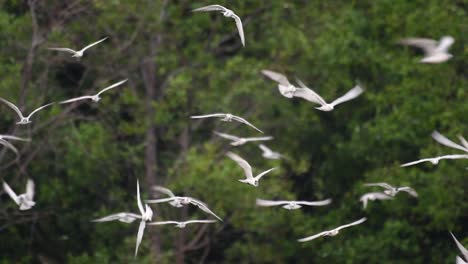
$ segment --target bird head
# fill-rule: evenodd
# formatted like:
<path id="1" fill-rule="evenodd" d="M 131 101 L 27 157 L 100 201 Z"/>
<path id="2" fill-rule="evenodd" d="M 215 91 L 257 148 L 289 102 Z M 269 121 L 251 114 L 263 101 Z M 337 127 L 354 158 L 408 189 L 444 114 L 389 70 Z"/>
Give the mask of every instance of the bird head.
<path id="1" fill-rule="evenodd" d="M 259 181 L 256 179 L 254 179 L 252 183 L 253 186 L 258 187 L 259 185 Z"/>

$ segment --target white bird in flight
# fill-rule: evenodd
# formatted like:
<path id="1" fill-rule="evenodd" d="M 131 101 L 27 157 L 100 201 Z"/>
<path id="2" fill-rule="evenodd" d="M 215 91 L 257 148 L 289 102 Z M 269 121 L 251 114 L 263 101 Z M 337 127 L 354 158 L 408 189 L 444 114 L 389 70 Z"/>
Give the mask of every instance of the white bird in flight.
<path id="1" fill-rule="evenodd" d="M 287 98 L 298 97 L 302 98 L 311 102 L 322 105 L 320 107 L 316 107 L 316 109 L 324 111 L 332 111 L 336 105 L 343 103 L 350 100 L 354 99 L 360 95 L 364 91 L 358 84 L 350 90 L 344 95 L 336 99 L 330 104 L 326 103 L 324 99 L 314 91 L 306 86 L 302 81 L 298 79 L 296 80 L 300 87 L 300 88 L 295 86 L 290 83 L 286 76 L 282 74 L 273 71 L 267 70 L 260 71 L 266 76 L 271 79 L 279 83 L 278 87 L 281 94 Z"/>
<path id="2" fill-rule="evenodd" d="M 177 226 L 175 227 L 181 228 L 185 228 L 187 224 L 196 223 L 213 223 L 218 222 L 215 220 L 191 220 L 182 222 L 174 221 L 168 221 L 152 222 L 147 224 L 150 225 L 160 225 L 173 224 Z"/>
<path id="3" fill-rule="evenodd" d="M 276 159 L 281 159 L 282 155 L 280 153 L 272 151 L 271 149 L 266 146 L 260 143 L 259 148 L 263 151 L 262 156 L 267 159 L 273 159 L 278 160 Z"/>
<path id="4" fill-rule="evenodd" d="M 60 104 L 72 103 L 73 102 L 83 100 L 87 100 L 87 99 L 91 100 L 95 102 L 99 102 L 101 99 L 100 95 L 105 92 L 118 86 L 126 82 L 129 79 L 126 79 L 111 85 L 103 89 L 96 94 L 94 95 L 87 95 L 78 97 L 63 101 L 60 102 Z"/>
<path id="5" fill-rule="evenodd" d="M 466 260 L 464 261 L 468 261 L 468 251 L 456 238 L 451 231 L 450 233 L 452 236 L 457 246 L 462 254 L 463 258 Z"/>
<path id="6" fill-rule="evenodd" d="M 422 49 L 425 53 L 425 57 L 419 61 L 422 63 L 439 63 L 444 62 L 452 58 L 454 56 L 448 52 L 448 50 L 454 42 L 454 38 L 450 36 L 444 36 L 438 41 L 432 39 L 420 38 L 407 38 L 400 40 L 400 44 L 414 46 Z"/>
<path id="7" fill-rule="evenodd" d="M 27 181 L 26 188 L 26 192 L 22 194 L 18 195 L 17 195 L 4 180 L 3 184 L 3 188 L 5 191 L 11 198 L 19 207 L 19 210 L 27 210 L 31 208 L 35 205 L 35 202 L 33 201 L 34 197 L 34 188 L 35 188 L 33 180 L 29 179 Z"/>
<path id="8" fill-rule="evenodd" d="M 236 24 L 240 39 L 243 46 L 245 47 L 245 40 L 242 22 L 239 16 L 238 16 L 231 10 L 224 7 L 220 5 L 211 5 L 203 7 L 192 10 L 193 12 L 197 12 L 204 11 L 202 12 L 212 11 L 220 11 L 225 17 L 229 17 L 234 19 Z"/>
<path id="9" fill-rule="evenodd" d="M 457 135 L 461 143 L 461 145 L 454 142 L 441 134 L 437 131 L 434 131 L 431 135 L 435 141 L 436 140 L 439 143 L 446 146 L 466 152 L 468 152 L 468 143 L 464 137 L 460 135 Z M 432 158 L 427 158 L 407 163 L 401 165 L 401 167 L 405 167 L 413 165 L 424 162 L 430 162 L 435 165 L 439 163 L 440 160 L 445 159 L 467 159 L 468 155 L 466 154 L 455 154 L 451 155 L 445 155 Z"/>
<path id="10" fill-rule="evenodd" d="M 253 128 L 261 133 L 263 133 L 263 131 L 262 131 L 253 125 L 243 118 L 233 115 L 229 113 L 225 114 L 226 113 L 214 113 L 216 114 L 212 114 L 197 116 L 191 116 L 192 119 L 197 119 L 213 117 L 219 117 L 223 118 L 220 120 L 226 122 L 230 122 L 233 120 L 237 121 L 238 122 L 243 123 Z"/>
<path id="11" fill-rule="evenodd" d="M 313 240 L 320 237 L 327 236 L 334 236 L 338 235 L 340 230 L 348 227 L 360 224 L 366 221 L 367 220 L 365 217 L 349 224 L 343 225 L 331 230 L 325 231 L 312 236 L 307 237 L 300 239 L 297 240 L 300 242 L 305 242 Z"/>
<path id="12" fill-rule="evenodd" d="M 31 123 L 30 118 L 37 112 L 45 108 L 54 104 L 56 103 L 50 103 L 42 106 L 32 111 L 28 116 L 24 117 L 21 111 L 17 106 L 5 99 L 0 97 L 0 101 L 4 102 L 6 104 L 17 113 L 17 114 L 20 118 L 20 120 L 15 124 L 20 124 L 22 125 Z"/>
<path id="13" fill-rule="evenodd" d="M 412 196 L 414 197 L 418 197 L 418 195 L 416 191 L 412 188 L 407 186 L 401 187 L 395 187 L 387 183 L 383 182 L 381 183 L 373 183 L 363 184 L 366 186 L 377 186 L 387 189 L 383 192 L 387 195 L 394 197 L 398 192 L 403 191 L 408 193 Z"/>
<path id="14" fill-rule="evenodd" d="M 248 163 L 248 162 L 236 154 L 232 152 L 227 152 L 226 155 L 227 156 L 237 163 L 244 171 L 246 178 L 246 179 L 239 180 L 240 182 L 249 184 L 253 186 L 258 187 L 261 177 L 277 168 L 272 168 L 263 172 L 259 174 L 255 177 L 253 177 L 252 168 Z"/>
<path id="15" fill-rule="evenodd" d="M 426 158 L 415 161 L 402 164 L 400 167 L 406 167 L 414 165 L 425 162 L 430 162 L 435 165 L 437 165 L 438 164 L 440 160 L 447 159 L 468 159 L 468 155 L 459 154 L 456 154 L 452 155 L 448 155 L 440 156 L 432 158 Z"/>
<path id="16" fill-rule="evenodd" d="M 159 199 L 146 200 L 147 203 L 161 203 L 168 202 L 171 206 L 176 207 L 183 207 L 184 205 L 191 204 L 196 206 L 203 211 L 210 214 L 216 218 L 221 221 L 223 221 L 220 217 L 210 210 L 206 204 L 196 199 L 191 197 L 179 196 L 175 196 L 173 192 L 167 188 L 160 186 L 153 186 L 152 189 L 158 192 L 160 192 L 169 196 L 171 197 L 167 198 Z"/>
<path id="17" fill-rule="evenodd" d="M 303 98 L 311 102 L 322 105 L 315 108 L 322 111 L 332 111 L 336 105 L 349 101 L 358 97 L 364 90 L 358 85 L 355 86 L 342 96 L 336 99 L 330 103 L 328 103 L 319 95 L 309 88 L 301 81 L 297 80 L 298 84 L 304 89 L 294 93 L 294 96 Z"/>
<path id="18" fill-rule="evenodd" d="M 303 206 L 324 206 L 330 204 L 332 201 L 332 199 L 328 199 L 320 201 L 276 201 L 270 200 L 256 199 L 256 205 L 261 206 L 269 207 L 270 206 L 281 206 L 286 209 L 288 210 L 292 210 L 301 208 Z"/>
<path id="19" fill-rule="evenodd" d="M 137 219 L 141 219 L 139 226 L 136 242 L 135 257 L 137 256 L 138 249 L 142 239 L 146 225 L 146 222 L 152 221 L 153 213 L 152 209 L 146 203 L 144 208 L 143 206 L 140 195 L 139 181 L 137 179 L 137 203 L 140 213 L 140 215 L 137 214 L 124 212 L 110 215 L 99 219 L 91 220 L 94 222 L 100 222 L 115 221 L 115 220 L 126 223 L 131 223 Z"/>
<path id="20" fill-rule="evenodd" d="M 84 51 L 102 42 L 108 38 L 106 37 L 89 45 L 80 50 L 77 51 L 69 48 L 47 48 L 50 50 L 62 51 L 67 52 L 73 54 L 72 57 L 79 58 L 80 58 L 84 55 Z"/>
<path id="21" fill-rule="evenodd" d="M 247 138 L 239 137 L 232 135 L 224 133 L 219 133 L 221 132 L 214 131 L 215 134 L 223 138 L 228 139 L 232 141 L 230 144 L 233 146 L 239 146 L 244 144 L 248 142 L 261 141 L 266 141 L 271 140 L 274 138 L 272 136 L 262 137 L 251 137 Z"/>
<path id="22" fill-rule="evenodd" d="M 360 200 L 363 204 L 363 208 L 365 209 L 369 200 L 373 201 L 376 200 L 386 200 L 393 199 L 393 197 L 388 195 L 384 193 L 378 192 L 370 192 L 372 193 L 367 193 L 361 196 L 360 199 Z"/>

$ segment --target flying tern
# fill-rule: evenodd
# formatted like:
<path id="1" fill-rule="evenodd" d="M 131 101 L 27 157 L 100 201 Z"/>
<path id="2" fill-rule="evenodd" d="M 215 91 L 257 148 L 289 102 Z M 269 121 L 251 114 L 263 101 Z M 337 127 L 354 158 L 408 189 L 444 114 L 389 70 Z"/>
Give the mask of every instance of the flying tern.
<path id="1" fill-rule="evenodd" d="M 245 47 L 245 40 L 243 27 L 242 22 L 239 16 L 238 16 L 231 10 L 224 7 L 220 5 L 211 5 L 203 7 L 192 10 L 194 12 L 199 12 L 216 11 L 220 11 L 225 17 L 229 17 L 234 19 L 236 24 L 240 39 L 243 46 Z"/>
<path id="2" fill-rule="evenodd" d="M 367 220 L 365 217 L 349 224 L 344 225 L 337 227 L 337 228 L 325 231 L 312 236 L 307 237 L 300 239 L 297 240 L 300 242 L 304 242 L 313 240 L 320 237 L 327 236 L 334 236 L 338 235 L 340 230 L 348 227 L 357 225 L 362 223 L 366 221 Z"/>
<path id="3" fill-rule="evenodd" d="M 281 206 L 284 208 L 288 210 L 292 210 L 301 208 L 303 206 L 324 206 L 330 204 L 332 201 L 332 199 L 328 199 L 320 201 L 276 201 L 270 200 L 256 199 L 256 204 L 259 206 L 267 206 L 265 207 L 274 206 Z"/>
<path id="4" fill-rule="evenodd" d="M 139 181 L 137 179 L 137 205 L 140 211 L 140 215 L 137 214 L 124 212 L 110 215 L 99 219 L 91 220 L 94 222 L 100 222 L 115 221 L 115 220 L 126 223 L 131 223 L 137 219 L 141 219 L 139 226 L 136 242 L 135 257 L 137 256 L 138 249 L 142 239 L 146 225 L 146 222 L 152 221 L 153 213 L 152 209 L 146 203 L 144 208 L 143 206 L 140 195 Z"/>
<path id="5" fill-rule="evenodd" d="M 468 159 L 468 155 L 459 154 L 455 154 L 453 155 L 447 155 L 431 158 L 426 158 L 415 161 L 402 164 L 400 167 L 406 167 L 414 165 L 425 162 L 429 162 L 435 165 L 436 165 L 441 161 L 439 160 L 448 159 Z"/>
<path id="6" fill-rule="evenodd" d="M 294 92 L 294 96 L 303 98 L 311 102 L 322 105 L 315 108 L 322 111 L 332 111 L 336 105 L 349 101 L 356 98 L 365 91 L 358 85 L 355 86 L 342 96 L 336 99 L 330 103 L 328 103 L 319 95 L 314 91 L 306 86 L 301 80 L 297 79 L 298 84 L 303 88 Z"/>
<path id="7" fill-rule="evenodd" d="M 401 187 L 395 187 L 387 183 L 381 182 L 383 183 L 373 183 L 363 184 L 366 186 L 376 186 L 380 187 L 385 188 L 384 192 L 385 194 L 393 197 L 396 196 L 397 193 L 401 191 L 407 192 L 409 194 L 414 197 L 418 197 L 418 195 L 416 191 L 412 188 L 407 186 Z"/>
<path id="8" fill-rule="evenodd" d="M 192 119 L 197 119 L 213 117 L 218 117 L 222 118 L 221 121 L 230 122 L 233 120 L 237 121 L 238 122 L 243 123 L 249 126 L 262 133 L 264 132 L 262 131 L 253 125 L 243 118 L 227 113 L 228 114 L 222 113 L 216 113 L 214 114 L 203 115 L 197 116 L 191 116 Z"/>
<path id="9" fill-rule="evenodd" d="M 79 58 L 80 58 L 84 55 L 84 51 L 102 42 L 108 38 L 106 37 L 89 45 L 80 50 L 77 51 L 69 48 L 47 48 L 50 50 L 60 51 L 67 52 L 73 54 L 72 57 Z"/>
<path id="10" fill-rule="evenodd" d="M 449 147 L 466 152 L 468 152 L 468 143 L 464 137 L 460 135 L 457 135 L 461 143 L 462 144 L 458 144 L 449 139 L 441 134 L 437 131 L 434 131 L 431 135 L 435 141 L 436 140 L 439 143 L 448 147 Z M 440 160 L 445 159 L 466 159 L 468 158 L 468 154 L 454 154 L 452 155 L 446 155 L 430 158 L 426 158 L 411 162 L 407 163 L 401 165 L 401 167 L 411 166 L 419 163 L 426 162 L 430 162 L 435 165 L 438 164 Z"/>
<path id="11" fill-rule="evenodd" d="M 181 228 L 185 228 L 187 224 L 196 223 L 213 223 L 218 222 L 215 220 L 192 220 L 188 221 L 181 222 L 175 221 L 169 221 L 151 222 L 147 224 L 150 225 L 160 225 L 173 224 L 177 226 L 175 227 Z"/>
<path id="12" fill-rule="evenodd" d="M 60 104 L 64 104 L 71 103 L 76 101 L 85 100 L 91 100 L 95 102 L 99 102 L 101 99 L 100 95 L 105 92 L 118 86 L 126 82 L 128 80 L 126 79 L 111 85 L 101 90 L 101 91 L 94 95 L 87 95 L 78 97 L 63 101 L 60 102 Z"/>
<path id="13" fill-rule="evenodd" d="M 407 38 L 400 40 L 400 44 L 414 46 L 422 49 L 425 53 L 425 57 L 419 61 L 422 63 L 441 63 L 446 61 L 452 58 L 454 56 L 447 51 L 455 41 L 453 37 L 449 36 L 444 36 L 438 41 L 432 39 L 420 38 Z"/>
<path id="14" fill-rule="evenodd" d="M 287 78 L 287 77 L 282 74 L 273 71 L 267 70 L 260 71 L 266 76 L 272 80 L 277 82 L 280 93 L 284 96 L 288 98 L 299 97 L 314 103 L 322 105 L 320 107 L 316 107 L 316 109 L 324 111 L 332 111 L 336 105 L 343 103 L 350 100 L 354 99 L 360 95 L 364 91 L 358 84 L 342 96 L 336 99 L 332 102 L 328 103 L 319 95 L 314 91 L 306 86 L 301 80 L 297 79 L 296 80 L 300 87 L 297 87 L 291 84 Z"/>
<path id="15" fill-rule="evenodd" d="M 3 188 L 5 191 L 11 198 L 19 207 L 19 210 L 27 210 L 31 208 L 35 205 L 35 202 L 33 201 L 34 197 L 34 190 L 35 186 L 33 180 L 29 179 L 27 181 L 26 188 L 26 192 L 22 194 L 18 195 L 14 192 L 6 182 L 3 182 Z"/>
<path id="16" fill-rule="evenodd" d="M 196 199 L 191 197 L 179 196 L 175 196 L 173 192 L 167 188 L 160 186 L 153 186 L 152 189 L 158 192 L 160 192 L 169 196 L 171 197 L 167 198 L 147 200 L 145 201 L 148 203 L 161 203 L 168 202 L 171 206 L 176 207 L 183 207 L 184 205 L 191 204 L 196 206 L 203 211 L 210 214 L 218 219 L 218 220 L 223 221 L 220 217 L 210 210 L 206 204 Z"/>
<path id="17" fill-rule="evenodd" d="M 282 155 L 280 153 L 272 151 L 271 149 L 266 146 L 260 143 L 259 148 L 263 151 L 262 156 L 267 159 L 281 159 Z"/>
<path id="18" fill-rule="evenodd" d="M 258 187 L 261 177 L 275 169 L 276 168 L 272 168 L 263 172 L 259 174 L 255 177 L 253 177 L 252 169 L 248 162 L 236 154 L 232 152 L 227 152 L 226 155 L 238 164 L 244 171 L 246 178 L 246 179 L 239 180 L 240 182 L 249 184 L 253 186 Z"/>
<path id="19" fill-rule="evenodd" d="M 221 132 L 214 131 L 215 134 L 221 137 L 232 141 L 230 144 L 233 146 L 239 146 L 244 144 L 248 142 L 261 141 L 266 141 L 271 140 L 274 138 L 270 136 L 264 137 L 251 137 L 247 138 L 239 137 L 232 135 L 224 133 L 219 133 Z"/>
<path id="20" fill-rule="evenodd" d="M 0 97 L 0 101 L 4 102 L 7 105 L 16 112 L 20 119 L 16 124 L 20 124 L 22 125 L 31 123 L 30 119 L 34 114 L 43 109 L 54 104 L 55 103 L 50 103 L 42 106 L 38 108 L 33 111 L 27 116 L 25 117 L 22 113 L 20 109 L 15 105 L 7 100 Z"/>

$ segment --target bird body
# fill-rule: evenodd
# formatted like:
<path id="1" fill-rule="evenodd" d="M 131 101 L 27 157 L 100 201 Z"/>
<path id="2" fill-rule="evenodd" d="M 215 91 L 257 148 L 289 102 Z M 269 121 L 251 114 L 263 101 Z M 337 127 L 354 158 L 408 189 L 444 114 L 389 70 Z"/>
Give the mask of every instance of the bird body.
<path id="1" fill-rule="evenodd" d="M 468 152 L 468 143 L 464 137 L 458 134 L 459 141 L 460 139 L 461 144 L 456 143 L 444 136 L 437 131 L 433 131 L 432 135 L 431 133 L 432 138 L 442 145 L 466 152 Z M 468 159 L 468 154 L 453 154 L 451 155 L 445 155 L 432 158 L 428 158 L 422 159 L 415 161 L 406 163 L 401 165 L 401 167 L 405 167 L 410 166 L 424 162 L 429 162 L 436 165 L 443 159 Z"/>

